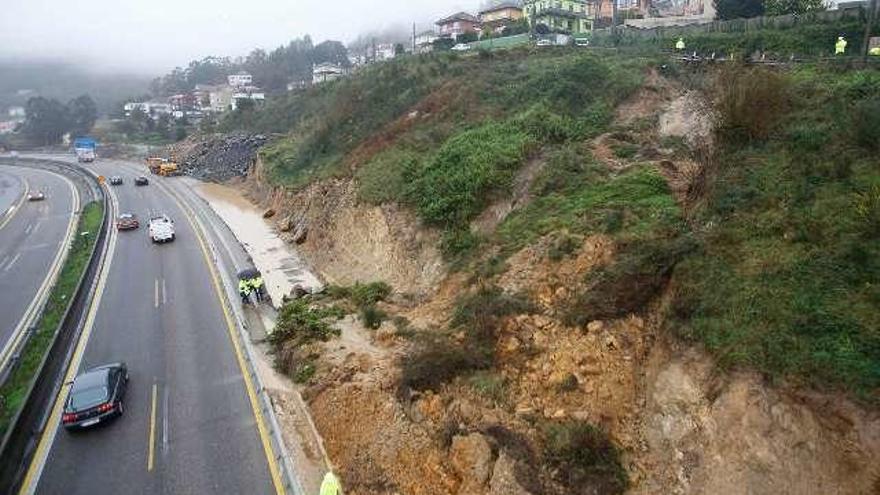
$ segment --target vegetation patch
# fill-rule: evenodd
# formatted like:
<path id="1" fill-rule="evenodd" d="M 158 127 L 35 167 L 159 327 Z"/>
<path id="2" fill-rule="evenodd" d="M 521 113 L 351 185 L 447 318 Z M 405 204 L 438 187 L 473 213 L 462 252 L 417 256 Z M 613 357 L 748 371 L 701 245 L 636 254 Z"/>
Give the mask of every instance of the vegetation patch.
<path id="1" fill-rule="evenodd" d="M 555 480 L 567 489 L 566 493 L 577 494 L 623 494 L 629 484 L 627 473 L 621 462 L 619 450 L 602 430 L 586 422 L 571 420 L 560 422 L 551 422 L 543 425 L 544 461 L 554 469 Z"/>
<path id="2" fill-rule="evenodd" d="M 29 339 L 22 352 L 20 361 L 0 390 L 0 436 L 4 435 L 11 422 L 25 400 L 25 395 L 39 371 L 39 367 L 68 308 L 79 281 L 88 265 L 103 218 L 103 205 L 98 202 L 90 202 L 84 206 L 81 214 L 73 241 L 57 280 L 50 293 L 47 303 L 37 324 L 35 332 Z"/>
<path id="3" fill-rule="evenodd" d="M 781 82 L 792 100 L 784 132 L 769 133 L 765 140 L 747 145 L 725 134 L 704 207 L 697 211 L 695 221 L 706 226 L 699 249 L 677 266 L 673 280 L 676 296 L 671 308 L 679 334 L 704 343 L 726 367 L 744 366 L 760 370 L 770 377 L 787 378 L 822 388 L 842 388 L 868 400 L 877 401 L 880 388 L 880 285 L 880 245 L 877 241 L 877 189 L 880 182 L 880 156 L 866 151 L 851 110 L 868 107 L 880 96 L 880 74 L 872 70 L 842 73 L 817 67 L 801 67 Z"/>
<path id="4" fill-rule="evenodd" d="M 376 304 L 386 299 L 392 292 L 391 286 L 384 282 L 378 281 L 365 284 L 357 283 L 352 286 L 329 285 L 325 292 L 333 299 L 346 299 L 351 306 L 347 308 L 349 312 L 357 311 L 364 326 L 369 329 L 378 329 L 387 318 L 387 313 L 377 308 Z"/>

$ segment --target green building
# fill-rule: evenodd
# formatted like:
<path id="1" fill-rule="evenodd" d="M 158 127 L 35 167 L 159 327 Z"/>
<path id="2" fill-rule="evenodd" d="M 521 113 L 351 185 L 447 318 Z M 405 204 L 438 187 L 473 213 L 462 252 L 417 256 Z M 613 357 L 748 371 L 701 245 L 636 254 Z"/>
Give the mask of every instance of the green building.
<path id="1" fill-rule="evenodd" d="M 587 0 L 525 0 L 523 8 L 525 17 L 532 27 L 542 24 L 555 31 L 566 31 L 573 34 L 590 32 L 592 23 L 590 18 Z"/>

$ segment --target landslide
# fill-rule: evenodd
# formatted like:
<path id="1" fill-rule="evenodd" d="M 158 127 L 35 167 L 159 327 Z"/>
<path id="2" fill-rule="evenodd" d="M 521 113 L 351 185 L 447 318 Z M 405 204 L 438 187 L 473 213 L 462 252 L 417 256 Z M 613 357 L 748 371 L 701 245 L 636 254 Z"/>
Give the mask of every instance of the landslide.
<path id="1" fill-rule="evenodd" d="M 296 94 L 242 121 L 251 132 L 288 131 L 287 136 L 262 148 L 254 171 L 240 183 L 254 200 L 275 211 L 278 227 L 332 285 L 328 294 L 290 303 L 275 344 L 278 365 L 305 385 L 305 395 L 347 493 L 370 494 L 873 493 L 880 489 L 880 418 L 877 407 L 880 390 L 880 229 L 880 73 L 809 66 L 772 70 L 743 67 L 695 72 L 674 65 L 661 75 L 656 57 L 607 55 L 571 50 L 522 51 L 493 54 L 418 57 L 368 67 L 354 77 Z"/>

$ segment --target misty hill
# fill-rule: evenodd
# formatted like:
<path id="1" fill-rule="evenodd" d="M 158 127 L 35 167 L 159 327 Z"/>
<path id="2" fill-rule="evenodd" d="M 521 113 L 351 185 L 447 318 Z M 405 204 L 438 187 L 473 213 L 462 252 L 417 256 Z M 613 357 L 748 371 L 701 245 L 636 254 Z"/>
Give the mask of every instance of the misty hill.
<path id="1" fill-rule="evenodd" d="M 88 94 L 95 100 L 100 114 L 105 115 L 113 111 L 118 103 L 129 97 L 145 94 L 148 90 L 150 77 L 127 74 L 113 74 L 97 72 L 65 62 L 9 60 L 0 60 L 0 111 L 5 115 L 6 107 L 18 105 L 23 106 L 29 97 L 42 96 L 65 102 L 83 94 Z"/>

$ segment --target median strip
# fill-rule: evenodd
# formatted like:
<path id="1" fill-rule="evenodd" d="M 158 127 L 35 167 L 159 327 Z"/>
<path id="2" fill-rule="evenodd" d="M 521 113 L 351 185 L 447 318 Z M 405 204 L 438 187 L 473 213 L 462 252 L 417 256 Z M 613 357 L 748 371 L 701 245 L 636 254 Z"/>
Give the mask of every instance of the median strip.
<path id="1" fill-rule="evenodd" d="M 68 255 L 33 334 L 22 351 L 17 365 L 0 389 L 0 437 L 4 436 L 23 402 L 57 330 L 60 323 L 65 314 L 80 280 L 89 263 L 94 245 L 103 219 L 103 205 L 98 202 L 92 202 L 85 205 L 78 223 L 76 234 Z"/>

